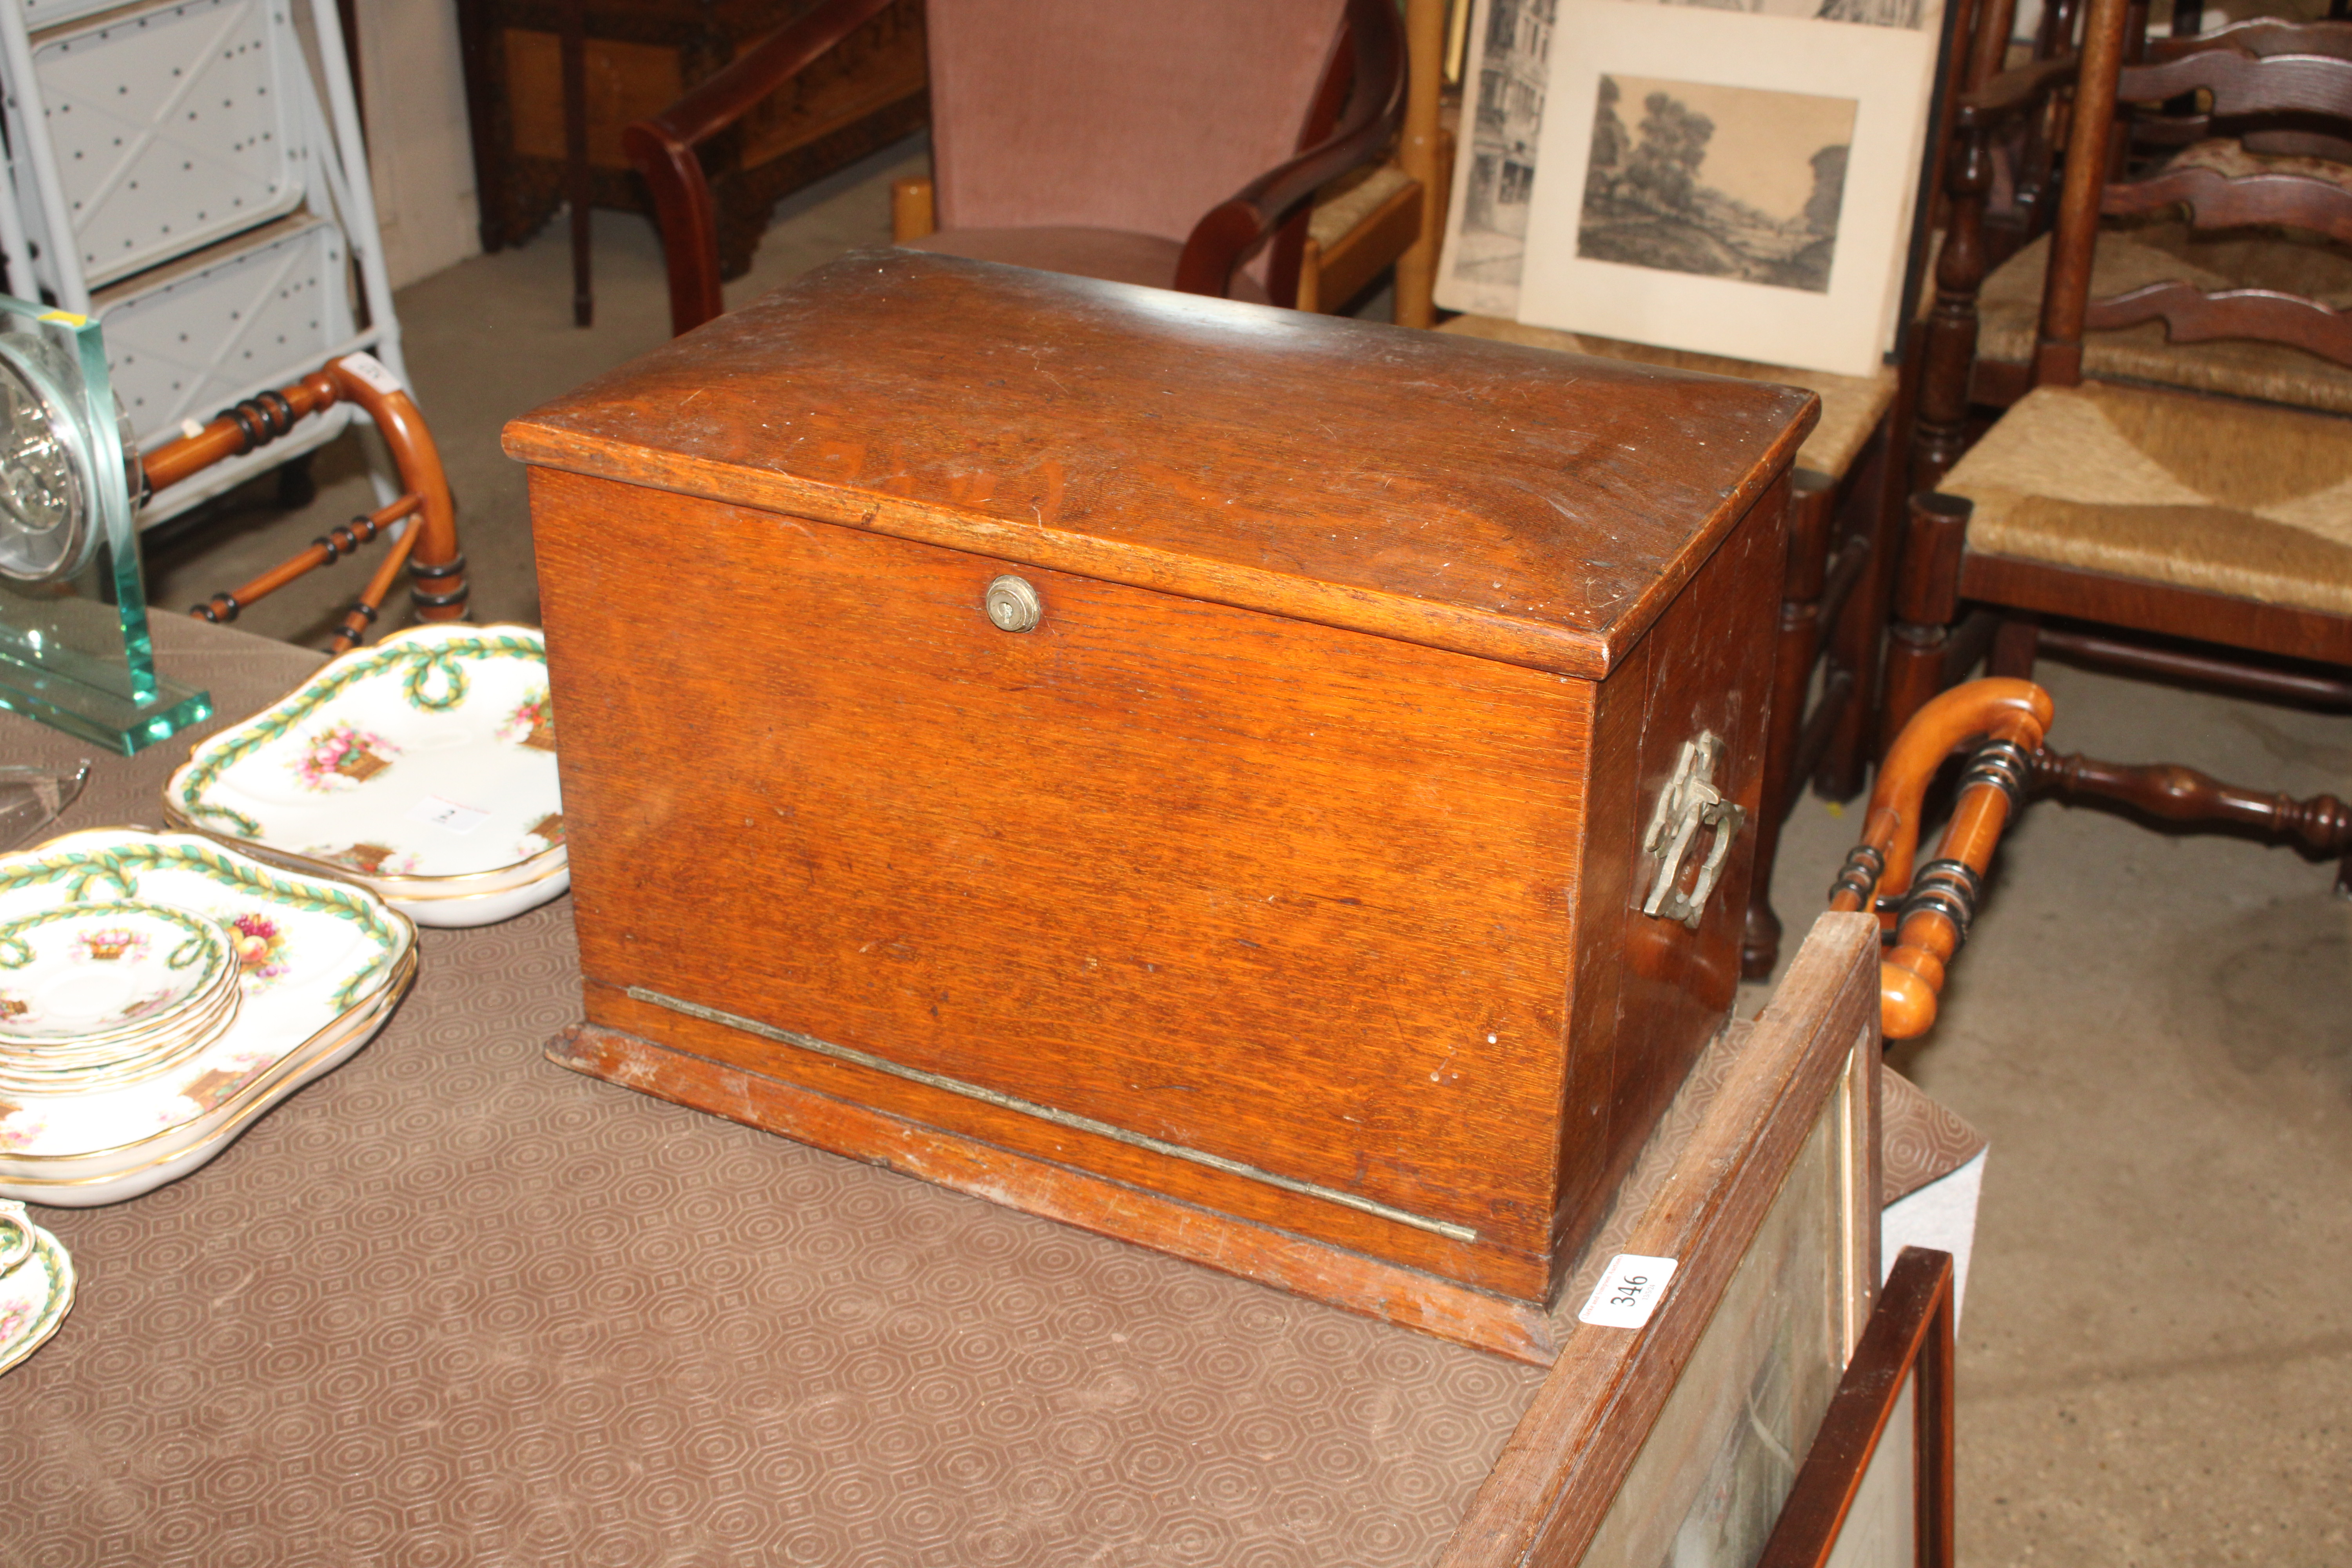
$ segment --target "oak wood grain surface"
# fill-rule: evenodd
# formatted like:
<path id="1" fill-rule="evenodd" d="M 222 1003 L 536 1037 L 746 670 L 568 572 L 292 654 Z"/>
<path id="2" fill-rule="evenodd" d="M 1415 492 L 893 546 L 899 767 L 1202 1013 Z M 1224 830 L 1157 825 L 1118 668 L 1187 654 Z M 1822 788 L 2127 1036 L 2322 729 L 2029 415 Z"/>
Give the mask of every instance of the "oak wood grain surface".
<path id="1" fill-rule="evenodd" d="M 1564 1265 L 1704 1043 L 1732 1008 L 1758 838 L 1743 830 L 1696 931 L 1641 913 L 1637 906 L 1645 884 L 1637 842 L 1685 740 L 1710 731 L 1725 743 L 1715 785 L 1754 823 L 1760 815 L 1767 717 L 1782 572 L 1789 481 L 1784 475 L 1731 540 L 1709 561 L 1617 674 L 1600 684 L 1584 832 L 1591 841 L 1577 894 L 1578 961 L 1566 1052 L 1572 1082 L 1559 1126 L 1560 1183 L 1552 1234 L 1554 1266 Z"/>
<path id="2" fill-rule="evenodd" d="M 533 477 L 575 871 L 586 973 L 630 982 L 1304 1180 L 1349 1188 L 1531 1257 L 1548 1252 L 1549 1127 L 1557 1123 L 1588 729 L 1591 683 L 1055 574 L 1031 573 L 1046 609 L 1035 634 L 1000 633 L 979 607 L 999 563 L 820 523 L 787 529 L 751 510 L 542 472 Z M 1454 1173 L 1467 1164 L 1536 1206 L 1471 1199 Z M 688 712 L 692 749 L 665 766 L 644 749 Z M 679 637 L 677 625 L 756 626 L 759 637 Z M 630 601 L 626 586 L 667 567 L 670 593 Z M 593 613 L 596 642 L 559 635 Z"/>
<path id="3" fill-rule="evenodd" d="M 531 463 L 727 500 L 1586 677 L 1605 676 L 1792 455 L 1818 414 L 1818 399 L 1793 389 L 1620 364 L 913 252 L 858 251 L 509 424 L 505 449 Z"/>
<path id="4" fill-rule="evenodd" d="M 606 1067 L 741 1120 L 824 1121 L 842 1152 L 887 1158 L 879 1131 L 779 1109 L 808 1090 L 1073 1173 L 1137 1188 L 1541 1307 L 1700 1047 L 1729 1014 L 1755 839 L 1740 834 L 1696 926 L 1643 914 L 1643 832 L 1686 742 L 1708 731 L 1723 742 L 1714 784 L 1755 818 L 1785 537 L 1788 463 L 1814 405 L 1780 390 L 1445 340 L 936 258 L 864 257 L 713 326 L 509 428 L 509 449 L 528 457 L 591 1023 L 704 1063 L 612 1054 Z M 1497 651 L 1561 636 L 1572 600 L 1603 660 L 1598 682 Z M 982 600 L 1012 565 L 1043 605 L 1034 630 L 999 630 Z M 769 1109 L 753 1117 L 718 1089 L 707 1066 L 759 1075 Z M 1050 526 L 1001 521 L 1041 474 L 1053 478 Z M 1018 361 L 1033 374 L 1001 398 L 957 395 Z M 1444 458 L 1415 423 L 1425 403 L 1462 449 Z M 1066 1203 L 1070 1183 L 1039 1177 L 1022 1204 Z M 1331 395 L 1308 410 L 1289 399 L 1319 376 Z M 1412 415 L 1376 442 L 1371 408 Z"/>
<path id="5" fill-rule="evenodd" d="M 842 1151 L 890 1170 L 1202 1264 L 1375 1318 L 1536 1365 L 1549 1365 L 1559 1350 L 1558 1313 L 1199 1205 L 1131 1183 L 1109 1180 L 1034 1153 L 1015 1152 L 1003 1142 L 954 1133 L 856 1101 L 592 1023 L 571 1027 L 549 1045 L 549 1058 L 572 1069 L 829 1150 Z M 714 1026 L 704 1026 L 703 1037 L 731 1049 Z"/>

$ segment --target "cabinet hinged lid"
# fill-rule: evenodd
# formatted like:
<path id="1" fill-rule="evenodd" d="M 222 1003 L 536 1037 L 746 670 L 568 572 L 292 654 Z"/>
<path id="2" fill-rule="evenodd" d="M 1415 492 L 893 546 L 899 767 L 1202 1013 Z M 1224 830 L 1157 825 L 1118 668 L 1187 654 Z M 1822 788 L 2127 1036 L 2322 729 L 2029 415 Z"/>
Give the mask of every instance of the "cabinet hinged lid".
<path id="1" fill-rule="evenodd" d="M 505 449 L 520 459 L 1593 679 L 1604 677 L 1794 454 L 1819 405 L 1801 391 L 913 252 L 881 248 L 850 254 L 509 424 Z"/>

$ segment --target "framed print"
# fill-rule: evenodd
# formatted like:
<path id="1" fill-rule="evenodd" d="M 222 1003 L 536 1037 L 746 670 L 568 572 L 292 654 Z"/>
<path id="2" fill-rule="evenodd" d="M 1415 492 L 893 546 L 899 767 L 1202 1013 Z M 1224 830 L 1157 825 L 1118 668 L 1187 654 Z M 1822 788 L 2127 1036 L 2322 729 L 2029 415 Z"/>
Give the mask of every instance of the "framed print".
<path id="1" fill-rule="evenodd" d="M 1456 147 L 1435 299 L 1446 310 L 1518 320 L 1518 301 L 1548 100 L 1556 89 L 1552 67 L 1555 41 L 1564 60 L 1580 47 L 1573 9 L 1563 16 L 1561 0 L 1454 0 L 1462 28 L 1459 45 L 1449 43 L 1447 81 L 1464 83 L 1464 119 Z M 1803 21 L 1912 30 L 1932 37 L 1944 12 L 1939 0 L 1617 0 L 1618 5 L 1696 6 L 1717 18 L 1728 10 Z"/>
<path id="2" fill-rule="evenodd" d="M 1466 38 L 1463 112 L 1434 298 L 1444 309 L 1509 319 L 1516 317 L 1535 170 L 1549 87 L 1549 54 L 1557 0 L 1474 0 Z"/>
<path id="3" fill-rule="evenodd" d="M 1517 317 L 1529 324 L 1847 375 L 1871 374 L 1893 340 L 1937 42 L 1928 32 L 1601 0 L 1559 0 L 1549 48 L 1549 87 L 1536 161 L 1546 173 L 1528 199 Z"/>

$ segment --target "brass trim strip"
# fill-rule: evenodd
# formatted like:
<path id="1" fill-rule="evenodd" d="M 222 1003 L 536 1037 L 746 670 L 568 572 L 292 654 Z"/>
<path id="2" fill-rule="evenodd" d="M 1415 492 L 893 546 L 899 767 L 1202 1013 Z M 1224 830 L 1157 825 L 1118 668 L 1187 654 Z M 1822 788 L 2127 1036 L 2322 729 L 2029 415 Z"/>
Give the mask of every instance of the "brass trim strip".
<path id="1" fill-rule="evenodd" d="M 1024 1114 L 1091 1135 L 1102 1137 L 1349 1208 L 1465 1243 L 1475 1243 L 1479 1234 L 1470 1227 L 1422 1216 L 1345 1192 L 1286 1177 L 1233 1160 L 1192 1149 L 919 1068 L 911 1068 L 810 1036 L 682 1000 L 637 985 L 625 988 L 628 997 L 835 1059 Z"/>

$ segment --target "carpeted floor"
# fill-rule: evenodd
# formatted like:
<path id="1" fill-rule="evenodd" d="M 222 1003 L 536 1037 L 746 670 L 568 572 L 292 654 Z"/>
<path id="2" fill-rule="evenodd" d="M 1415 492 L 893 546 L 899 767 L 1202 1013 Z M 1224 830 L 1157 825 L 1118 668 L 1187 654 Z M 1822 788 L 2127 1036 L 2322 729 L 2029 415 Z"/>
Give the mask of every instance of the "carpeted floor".
<path id="1" fill-rule="evenodd" d="M 1936 1034 L 1893 1059 L 1991 1137 L 1991 1152 L 1960 1352 L 1960 1552 L 1968 1563 L 2339 1564 L 2352 1558 L 2352 906 L 2328 898 L 2328 872 L 2282 851 L 2229 840 L 2167 838 L 2111 816 L 2038 805 L 2011 841 Z M 667 312 L 657 246 L 641 220 L 597 214 L 597 325 L 570 326 L 568 262 L 561 230 L 416 283 L 399 298 L 412 374 L 457 489 L 479 620 L 536 618 L 522 473 L 496 445 L 504 420 L 662 340 Z M 2060 715 L 2053 743 L 2120 760 L 2173 759 L 2267 788 L 2352 794 L 2352 721 L 2045 667 Z M 177 607 L 253 574 L 365 503 L 364 480 L 348 450 L 320 458 L 321 500 L 301 515 L 247 510 L 155 561 L 157 602 Z M 751 296 L 853 245 L 887 238 L 887 177 L 925 163 L 909 144 L 789 204 L 731 300 Z M 1801 931 L 1860 822 L 1806 800 L 1785 837 L 1776 893 L 1782 914 Z M 314 642 L 334 600 L 324 582 L 299 587 L 247 617 L 247 628 Z"/>

